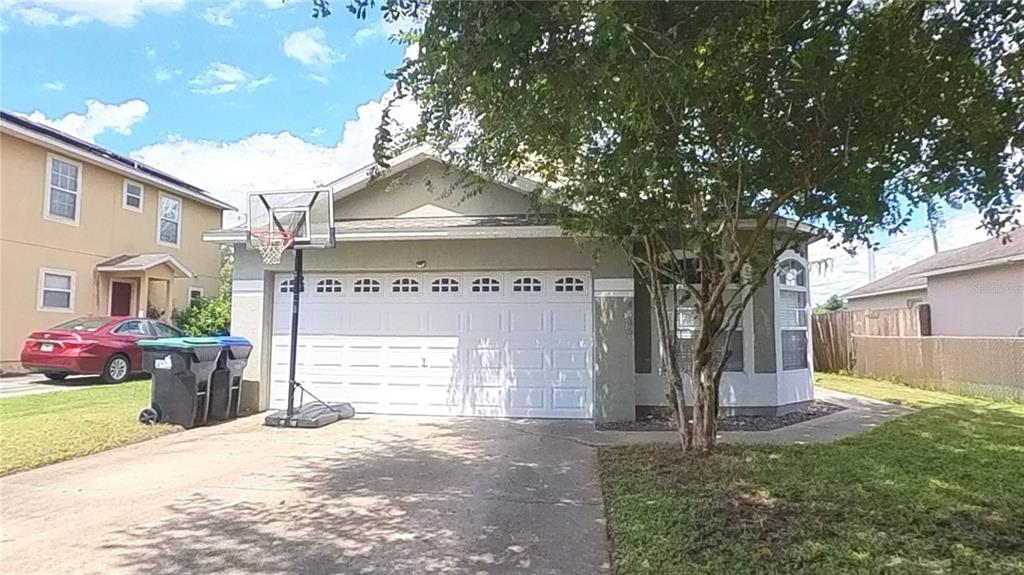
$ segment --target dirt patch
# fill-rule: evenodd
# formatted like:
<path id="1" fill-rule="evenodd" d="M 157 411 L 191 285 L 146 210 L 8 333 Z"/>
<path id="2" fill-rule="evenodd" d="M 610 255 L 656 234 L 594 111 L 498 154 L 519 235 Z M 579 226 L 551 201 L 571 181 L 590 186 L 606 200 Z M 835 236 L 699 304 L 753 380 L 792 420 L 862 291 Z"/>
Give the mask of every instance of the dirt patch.
<path id="1" fill-rule="evenodd" d="M 779 416 L 732 416 L 719 418 L 718 431 L 751 431 L 766 432 L 836 413 L 845 409 L 841 406 L 823 401 L 814 401 L 809 405 L 797 411 Z M 613 422 L 597 424 L 597 429 L 602 430 L 629 431 L 674 431 L 677 427 L 676 423 L 666 411 L 656 412 L 641 420 L 630 422 Z"/>

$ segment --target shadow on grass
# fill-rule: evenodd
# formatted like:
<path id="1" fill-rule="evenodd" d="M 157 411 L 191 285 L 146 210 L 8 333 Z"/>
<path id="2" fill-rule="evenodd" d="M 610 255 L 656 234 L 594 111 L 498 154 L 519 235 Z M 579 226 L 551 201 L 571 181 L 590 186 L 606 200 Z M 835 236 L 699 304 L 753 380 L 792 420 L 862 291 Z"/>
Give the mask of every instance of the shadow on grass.
<path id="1" fill-rule="evenodd" d="M 1024 483 L 1020 479 L 1024 464 L 1024 411 L 992 405 L 946 405 L 924 409 L 859 436 L 830 445 L 777 447 L 723 447 L 719 453 L 702 461 L 684 460 L 675 448 L 615 449 L 602 452 L 602 474 L 617 573 L 642 575 L 694 571 L 715 573 L 762 572 L 1024 573 Z M 655 501 L 661 508 L 653 517 L 640 506 L 642 501 Z"/>

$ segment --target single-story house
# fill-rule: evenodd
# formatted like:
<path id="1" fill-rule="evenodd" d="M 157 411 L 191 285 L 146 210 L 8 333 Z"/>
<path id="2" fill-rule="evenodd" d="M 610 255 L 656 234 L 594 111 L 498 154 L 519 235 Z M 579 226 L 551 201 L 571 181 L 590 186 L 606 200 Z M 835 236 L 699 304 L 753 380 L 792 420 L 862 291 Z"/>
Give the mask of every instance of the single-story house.
<path id="1" fill-rule="evenodd" d="M 659 373 L 659 347 L 648 294 L 624 256 L 614 250 L 598 251 L 567 236 L 555 223 L 530 214 L 529 181 L 492 182 L 477 194 L 447 193 L 457 178 L 434 155 L 415 149 L 397 158 L 383 175 L 371 179 L 364 169 L 329 184 L 335 204 L 336 248 L 305 250 L 297 377 L 315 395 L 327 401 L 348 401 L 363 413 L 413 414 L 592 419 L 598 421 L 628 421 L 649 408 L 666 404 L 665 384 Z M 798 408 L 813 400 L 806 245 L 784 255 L 778 274 L 756 293 L 731 344 L 730 366 L 723 377 L 721 403 L 727 412 L 775 414 Z M 255 342 L 245 377 L 254 381 L 258 409 L 281 408 L 286 402 L 293 258 L 287 252 L 280 265 L 265 267 L 256 251 L 246 247 L 247 230 L 243 227 L 207 232 L 205 240 L 235 246 L 231 332 Z M 683 307 L 677 311 L 677 337 L 690 338 L 693 317 Z"/>
<path id="2" fill-rule="evenodd" d="M 848 310 L 879 310 L 909 308 L 928 303 L 932 336 L 1024 336 L 1024 228 L 1018 228 L 1006 234 L 954 250 L 943 251 L 852 291 L 845 295 Z"/>

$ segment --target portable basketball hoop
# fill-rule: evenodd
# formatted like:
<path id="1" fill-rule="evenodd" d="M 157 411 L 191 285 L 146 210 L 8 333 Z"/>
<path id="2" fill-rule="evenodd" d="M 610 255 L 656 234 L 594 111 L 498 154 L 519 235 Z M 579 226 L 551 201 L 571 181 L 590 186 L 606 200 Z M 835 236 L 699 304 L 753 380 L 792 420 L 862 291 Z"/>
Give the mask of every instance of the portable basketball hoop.
<path id="1" fill-rule="evenodd" d="M 306 249 L 331 248 L 335 246 L 334 227 L 333 196 L 329 189 L 269 192 L 255 192 L 249 195 L 248 223 L 250 247 L 259 252 L 264 265 L 279 265 L 286 250 L 293 250 L 292 306 L 288 377 L 287 409 L 272 413 L 265 418 L 266 425 L 285 427 L 317 427 L 355 415 L 351 405 L 346 403 L 328 403 L 319 399 L 297 381 L 296 358 L 300 303 L 303 290 L 303 254 Z M 301 397 L 297 410 L 295 404 L 297 390 L 302 390 L 302 396 L 310 395 L 317 403 L 302 405 Z"/>
<path id="2" fill-rule="evenodd" d="M 262 260 L 265 265 L 275 265 L 280 263 L 283 255 L 284 251 L 290 247 L 293 241 L 293 237 L 289 232 L 278 230 L 260 230 L 251 232 L 250 240 L 253 246 L 261 255 Z"/>

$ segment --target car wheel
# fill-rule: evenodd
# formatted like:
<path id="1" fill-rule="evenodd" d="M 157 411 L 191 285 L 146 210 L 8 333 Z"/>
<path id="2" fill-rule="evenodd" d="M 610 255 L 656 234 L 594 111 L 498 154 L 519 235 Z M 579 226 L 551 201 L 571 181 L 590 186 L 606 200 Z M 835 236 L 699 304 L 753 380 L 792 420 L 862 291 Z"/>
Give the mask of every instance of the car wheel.
<path id="1" fill-rule="evenodd" d="M 64 373 L 44 373 L 43 375 L 48 379 L 55 381 L 62 381 L 67 378 L 68 374 Z"/>
<path id="2" fill-rule="evenodd" d="M 131 374 L 129 361 L 127 357 L 120 354 L 109 357 L 106 363 L 102 375 L 102 379 L 107 383 L 119 383 L 128 379 Z"/>

